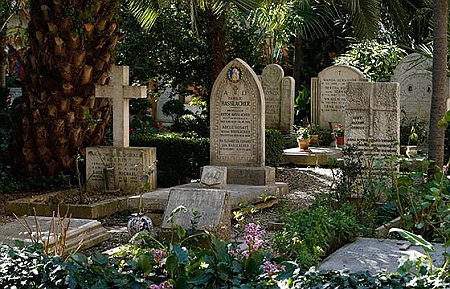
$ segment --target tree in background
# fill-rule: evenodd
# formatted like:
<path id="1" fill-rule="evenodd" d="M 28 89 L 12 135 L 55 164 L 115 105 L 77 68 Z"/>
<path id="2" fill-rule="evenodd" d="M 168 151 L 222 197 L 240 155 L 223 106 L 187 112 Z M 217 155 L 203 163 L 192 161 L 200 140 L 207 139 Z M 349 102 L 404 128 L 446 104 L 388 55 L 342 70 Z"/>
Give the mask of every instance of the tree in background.
<path id="1" fill-rule="evenodd" d="M 112 64 L 112 51 L 116 46 L 119 39 L 118 18 L 120 1 L 106 0 L 93 1 L 87 0 L 66 0 L 56 1 L 32 0 L 30 7 L 29 38 L 30 45 L 26 77 L 23 94 L 20 104 L 16 108 L 16 114 L 10 148 L 13 158 L 13 169 L 15 174 L 26 176 L 53 176 L 62 171 L 73 172 L 75 168 L 75 155 L 85 153 L 84 147 L 102 144 L 108 118 L 110 114 L 109 102 L 105 99 L 94 99 L 94 84 L 105 84 Z"/>
<path id="2" fill-rule="evenodd" d="M 432 94 L 430 120 L 428 149 L 429 159 L 434 160 L 439 167 L 442 167 L 444 162 L 444 145 L 445 131 L 440 127 L 438 125 L 439 120 L 443 118 L 446 112 L 446 107 L 447 70 L 448 44 L 447 40 L 448 22 L 448 0 L 435 0 L 434 5 L 433 54 L 432 83 Z"/>

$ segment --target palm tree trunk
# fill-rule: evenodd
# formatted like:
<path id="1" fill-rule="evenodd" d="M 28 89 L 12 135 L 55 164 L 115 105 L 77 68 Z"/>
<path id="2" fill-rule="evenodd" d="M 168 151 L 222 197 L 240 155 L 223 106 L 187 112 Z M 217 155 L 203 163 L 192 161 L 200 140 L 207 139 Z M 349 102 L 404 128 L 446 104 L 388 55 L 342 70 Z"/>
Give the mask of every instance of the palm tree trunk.
<path id="1" fill-rule="evenodd" d="M 433 56 L 432 79 L 432 96 L 429 133 L 429 141 L 428 150 L 430 159 L 435 161 L 436 165 L 442 167 L 444 160 L 444 143 L 445 131 L 437 125 L 438 121 L 445 115 L 445 108 L 447 77 L 447 40 L 448 6 L 448 0 L 434 0 L 434 33 Z"/>
<path id="2" fill-rule="evenodd" d="M 216 78 L 227 63 L 226 48 L 226 15 L 224 15 L 225 11 L 219 15 L 211 9 L 207 9 L 206 11 L 208 19 L 208 25 L 207 29 L 206 34 L 207 39 L 210 46 L 211 63 L 209 79 L 211 88 Z"/>
<path id="3" fill-rule="evenodd" d="M 62 171 L 72 173 L 75 168 L 75 154 L 85 154 L 85 147 L 98 145 L 102 143 L 106 125 L 110 114 L 108 100 L 96 100 L 94 96 L 94 83 L 105 84 L 112 62 L 111 52 L 119 40 L 117 17 L 120 1 L 108 0 L 91 1 L 87 0 L 32 0 L 30 11 L 29 36 L 30 48 L 23 97 L 17 114 L 10 147 L 13 158 L 13 170 L 17 175 L 32 176 L 53 176 Z M 99 119 L 104 120 L 100 122 L 91 121 Z"/>

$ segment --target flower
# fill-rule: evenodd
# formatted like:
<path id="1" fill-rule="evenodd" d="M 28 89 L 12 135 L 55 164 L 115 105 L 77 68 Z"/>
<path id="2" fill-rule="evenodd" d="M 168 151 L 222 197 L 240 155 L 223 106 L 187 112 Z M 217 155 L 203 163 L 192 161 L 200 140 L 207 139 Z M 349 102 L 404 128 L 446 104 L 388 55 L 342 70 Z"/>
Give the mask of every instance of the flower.
<path id="1" fill-rule="evenodd" d="M 158 285 L 154 284 L 150 285 L 149 289 L 173 289 L 173 285 L 168 281 L 166 281 L 162 282 L 162 283 Z"/>
<path id="2" fill-rule="evenodd" d="M 244 238 L 246 243 L 249 248 L 250 251 L 254 250 L 258 250 L 263 244 L 264 243 L 263 236 L 265 232 L 260 226 L 253 223 L 249 223 L 245 228 L 245 230 L 247 233 Z"/>

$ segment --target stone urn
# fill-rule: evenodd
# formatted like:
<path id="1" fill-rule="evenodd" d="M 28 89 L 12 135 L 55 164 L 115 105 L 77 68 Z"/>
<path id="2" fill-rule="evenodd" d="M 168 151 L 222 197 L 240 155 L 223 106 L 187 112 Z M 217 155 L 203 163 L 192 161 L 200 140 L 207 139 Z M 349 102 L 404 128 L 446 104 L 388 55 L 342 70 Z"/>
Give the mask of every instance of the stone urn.
<path id="1" fill-rule="evenodd" d="M 153 224 L 151 218 L 143 214 L 133 214 L 133 215 L 129 220 L 127 224 L 127 229 L 130 236 L 134 236 L 137 233 L 142 231 L 146 231 L 150 233 L 151 235 L 153 232 Z"/>
<path id="2" fill-rule="evenodd" d="M 410 158 L 414 158 L 417 154 L 417 146 L 415 145 L 408 145 L 406 148 L 406 152 L 405 152 L 408 157 Z"/>

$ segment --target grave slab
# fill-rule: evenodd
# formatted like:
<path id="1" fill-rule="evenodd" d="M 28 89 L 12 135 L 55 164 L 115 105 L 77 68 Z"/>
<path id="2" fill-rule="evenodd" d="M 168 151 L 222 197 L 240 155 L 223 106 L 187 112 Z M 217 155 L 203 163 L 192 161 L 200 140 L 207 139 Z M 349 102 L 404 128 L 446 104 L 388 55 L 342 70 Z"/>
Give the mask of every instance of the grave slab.
<path id="1" fill-rule="evenodd" d="M 229 241 L 231 238 L 231 216 L 230 193 L 225 190 L 195 188 L 174 188 L 169 191 L 168 204 L 164 213 L 163 222 L 160 229 L 170 231 L 172 228 L 172 224 L 169 220 L 171 214 L 178 206 L 183 206 L 188 210 L 179 212 L 173 216 L 173 223 L 182 227 L 187 230 L 192 227 L 191 223 L 194 219 L 192 214 L 193 210 L 199 212 L 199 218 L 195 220 L 197 229 L 201 231 L 206 230 L 212 232 L 221 239 Z"/>
<path id="2" fill-rule="evenodd" d="M 91 247 L 111 238 L 110 234 L 106 229 L 102 227 L 100 222 L 95 220 L 80 219 L 72 218 L 70 220 L 69 229 L 66 238 L 66 248 L 65 252 L 68 254 L 76 250 L 81 243 L 80 251 Z M 0 236 L 0 242 L 9 245 L 14 245 L 16 240 L 22 241 L 27 244 L 31 243 L 30 235 L 25 227 L 17 220 L 0 226 L 0 232 L 3 232 Z M 46 239 L 50 230 L 52 218 L 38 216 L 37 219 L 43 239 Z M 35 217 L 29 216 L 24 218 L 30 227 L 34 239 L 36 236 L 36 224 Z M 50 244 L 55 243 L 52 233 L 50 239 Z M 68 219 L 64 220 L 63 224 L 67 223 Z M 20 220 L 24 223 L 23 219 Z"/>
<path id="3" fill-rule="evenodd" d="M 342 157 L 342 151 L 340 148 L 322 147 L 310 147 L 310 152 L 303 152 L 297 147 L 291 148 L 283 150 L 283 162 L 287 164 L 292 164 L 304 166 L 326 166 L 330 164 L 330 159 L 336 159 Z"/>
<path id="4" fill-rule="evenodd" d="M 346 245 L 335 252 L 322 261 L 319 266 L 319 270 L 342 270 L 346 269 L 352 272 L 368 271 L 372 273 L 385 269 L 389 273 L 395 272 L 398 266 L 398 259 L 414 251 L 424 253 L 423 249 L 418 246 L 413 246 L 406 240 L 383 239 L 367 238 L 359 238 L 354 242 Z M 441 244 L 435 244 L 436 253 L 430 253 L 434 265 L 438 266 L 442 266 L 444 262 L 442 254 L 445 251 Z"/>

